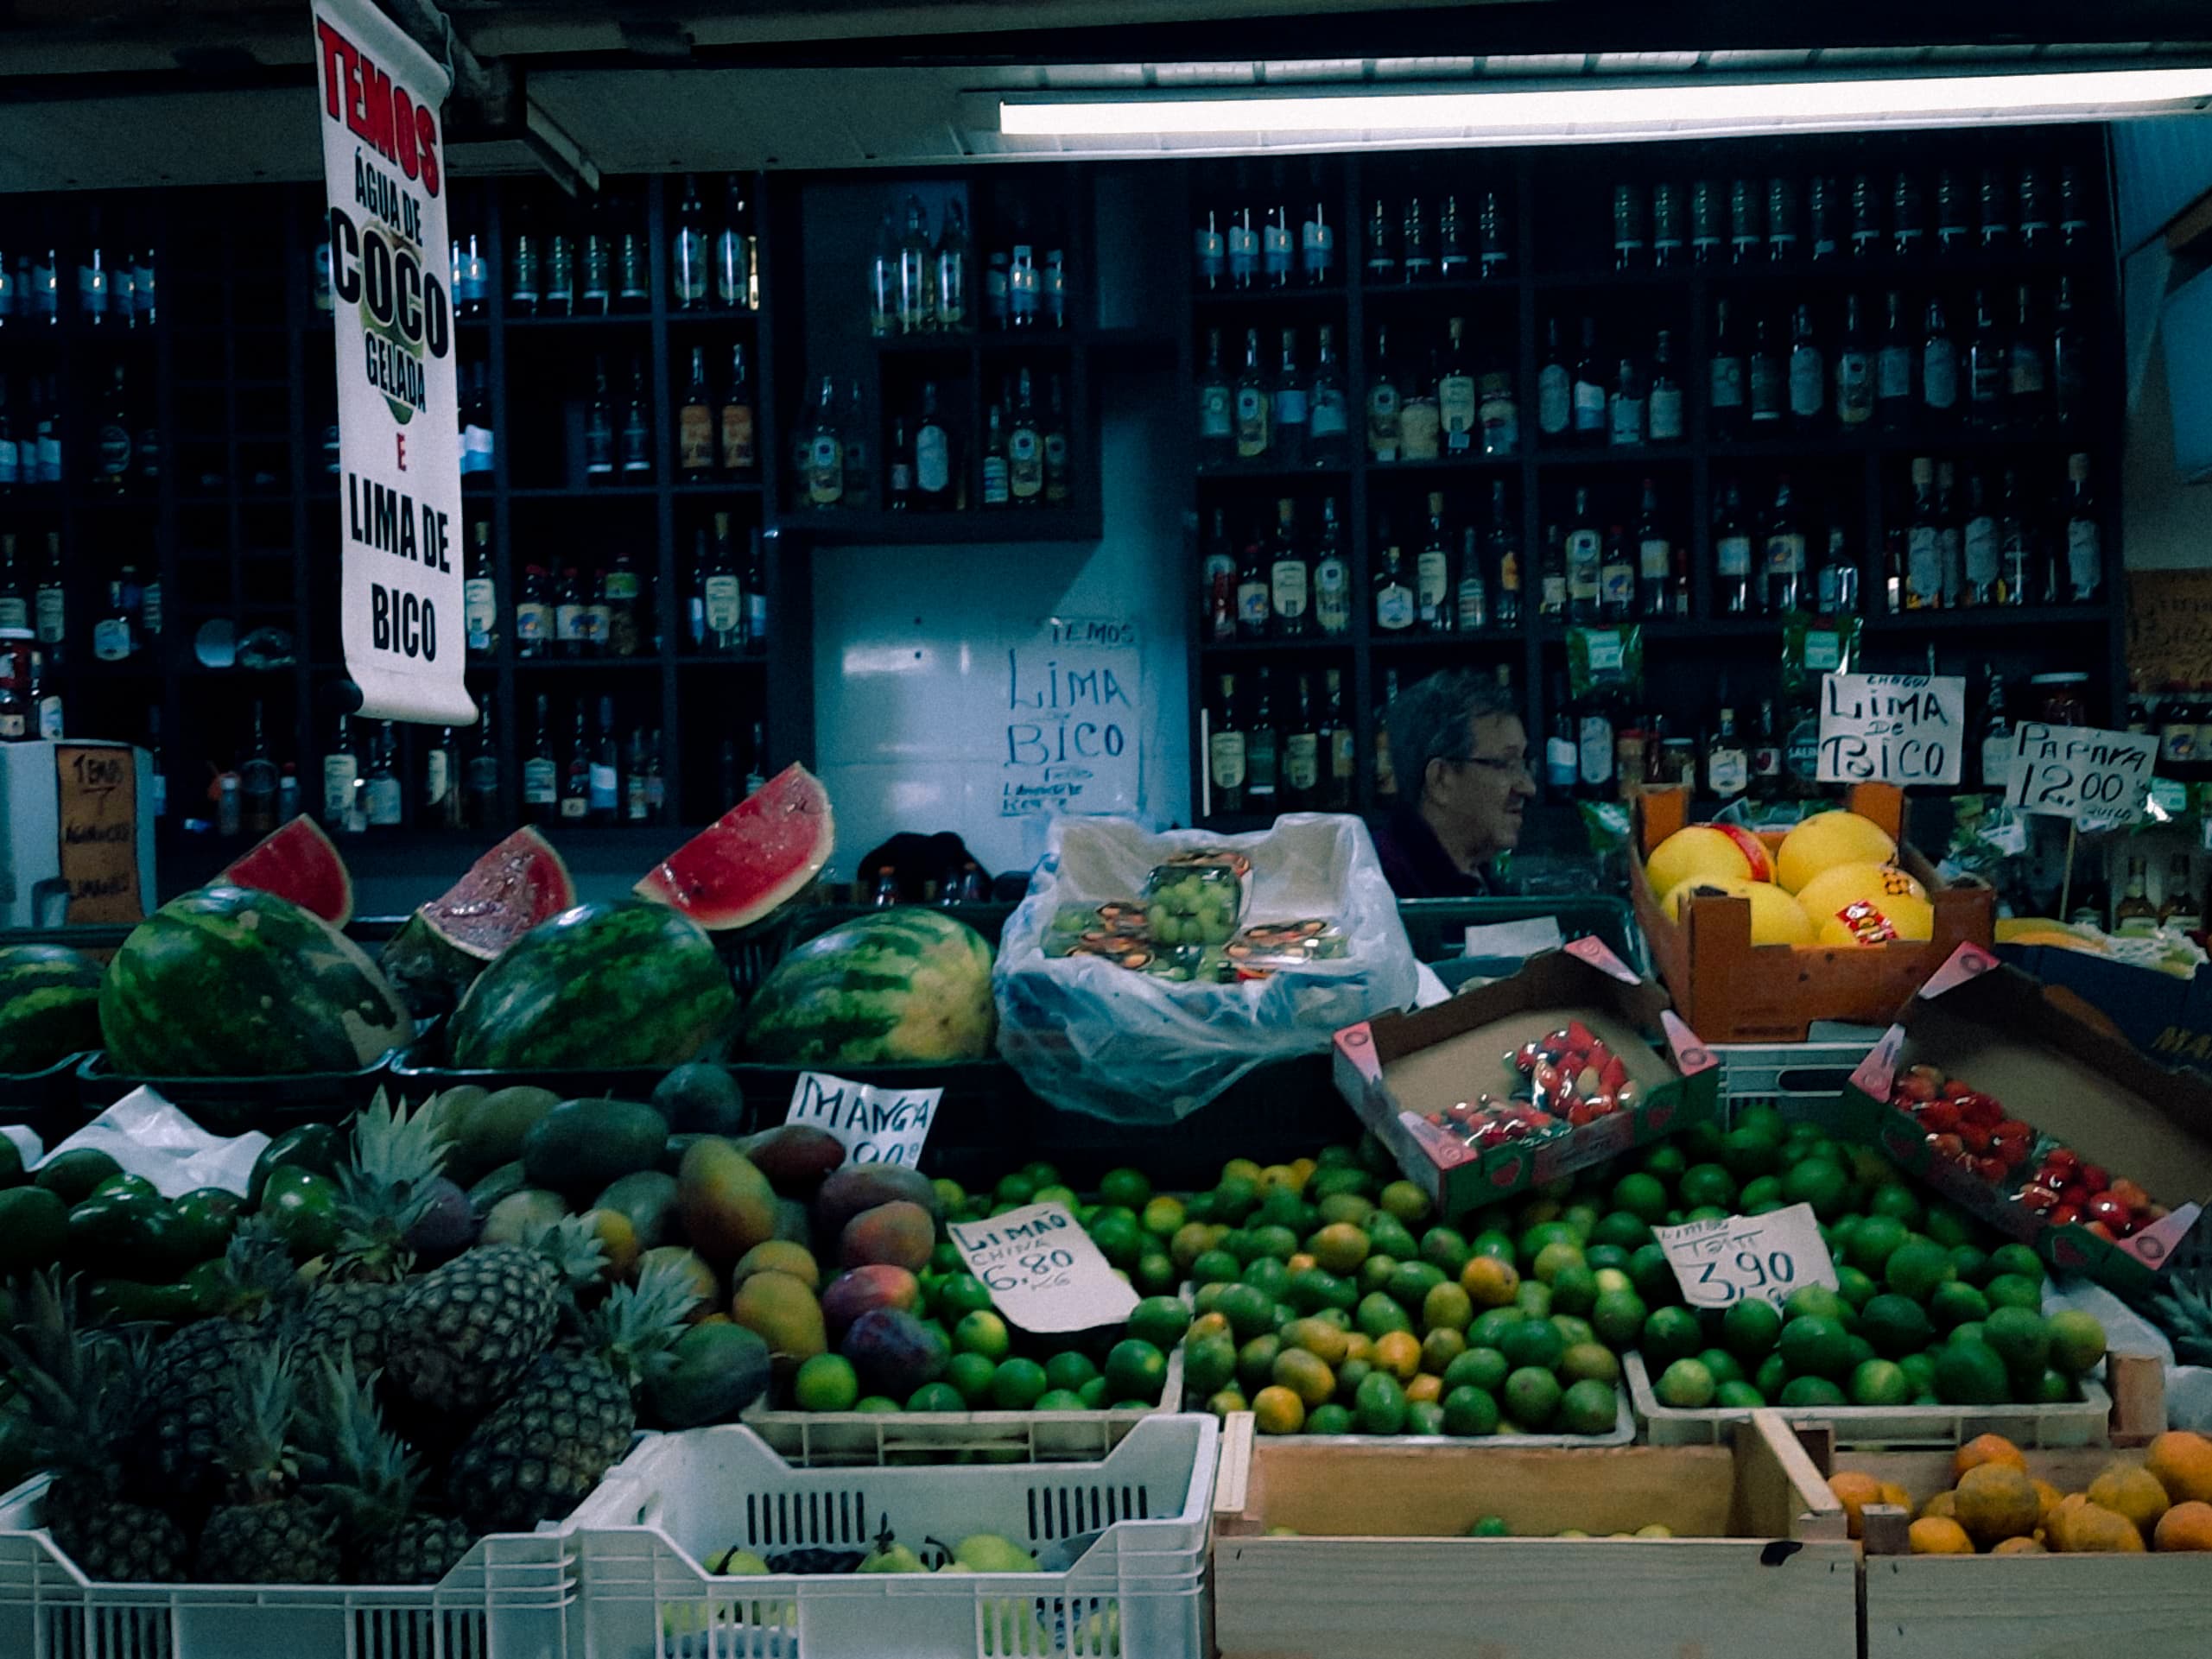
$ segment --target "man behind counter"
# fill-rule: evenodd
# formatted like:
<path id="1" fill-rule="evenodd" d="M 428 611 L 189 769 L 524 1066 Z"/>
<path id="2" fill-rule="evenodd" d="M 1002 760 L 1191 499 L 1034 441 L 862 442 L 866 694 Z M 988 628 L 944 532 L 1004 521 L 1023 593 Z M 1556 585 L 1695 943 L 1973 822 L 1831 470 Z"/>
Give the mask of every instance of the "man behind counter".
<path id="1" fill-rule="evenodd" d="M 1398 796 L 1388 819 L 1372 834 L 1385 877 L 1400 900 L 1480 896 L 1491 890 L 1484 866 L 1518 842 L 1525 803 L 1537 794 L 1530 765 L 1525 730 L 1517 706 L 1494 681 L 1467 669 L 1439 673 L 1401 693 L 1384 712 Z"/>

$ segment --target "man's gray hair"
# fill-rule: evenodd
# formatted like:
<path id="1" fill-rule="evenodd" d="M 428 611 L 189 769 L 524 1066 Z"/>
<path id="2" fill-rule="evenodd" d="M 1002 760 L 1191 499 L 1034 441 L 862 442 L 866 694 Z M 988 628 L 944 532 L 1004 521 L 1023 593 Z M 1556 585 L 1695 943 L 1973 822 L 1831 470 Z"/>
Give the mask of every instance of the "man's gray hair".
<path id="1" fill-rule="evenodd" d="M 1384 712 L 1398 799 L 1408 804 L 1418 803 L 1423 791 L 1428 764 L 1434 760 L 1466 757 L 1473 719 L 1497 716 L 1521 717 L 1523 711 L 1512 693 L 1491 676 L 1469 668 L 1439 672 L 1399 693 Z"/>

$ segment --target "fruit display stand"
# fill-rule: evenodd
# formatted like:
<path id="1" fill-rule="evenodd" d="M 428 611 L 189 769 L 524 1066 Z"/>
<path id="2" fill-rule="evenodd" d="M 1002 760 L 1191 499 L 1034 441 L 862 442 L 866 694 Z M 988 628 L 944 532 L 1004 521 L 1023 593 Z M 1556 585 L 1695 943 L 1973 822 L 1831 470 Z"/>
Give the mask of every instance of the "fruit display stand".
<path id="1" fill-rule="evenodd" d="M 1842 1509 L 1781 1419 L 1759 1413 L 1723 1447 L 1646 1447 L 1566 1451 L 1520 1446 L 1411 1449 L 1387 1441 L 1343 1448 L 1254 1435 L 1248 1415 L 1230 1420 L 1215 1497 L 1215 1637 L 1221 1659 L 1370 1659 L 1379 1652 L 1428 1659 L 1451 1654 L 1512 1659 L 1605 1654 L 1610 1659 L 1855 1659 L 1857 1569 Z M 1487 1517 L 1502 1520 L 1510 1536 L 1465 1536 Z M 1671 1537 L 1619 1538 L 1601 1536 L 1657 1524 Z M 1550 1536 L 1569 1527 L 1600 1536 Z"/>
<path id="2" fill-rule="evenodd" d="M 1885 1023 L 1960 943 L 1991 944 L 1995 893 L 1980 883 L 1947 884 L 1922 854 L 1903 841 L 1904 792 L 1890 785 L 1860 784 L 1852 788 L 1846 805 L 1884 830 L 1898 845 L 1895 862 L 1924 887 L 1934 912 L 1930 940 L 1838 947 L 1752 943 L 1750 904 L 1717 893 L 1691 896 L 1679 921 L 1667 915 L 1646 871 L 1644 858 L 1688 821 L 1689 792 L 1679 788 L 1648 790 L 1637 799 L 1628 863 L 1631 898 L 1653 958 L 1683 1018 L 1711 1043 L 1803 1042 L 1815 1020 Z M 1762 832 L 1770 852 L 1780 844 L 1778 833 Z"/>
<path id="3" fill-rule="evenodd" d="M 32 1130 L 44 1145 L 52 1145 L 81 1125 L 89 1115 L 80 1099 L 79 1071 L 93 1055 L 88 1051 L 67 1055 L 38 1072 L 0 1076 L 0 1125 L 18 1125 Z"/>
<path id="4" fill-rule="evenodd" d="M 807 1656 L 807 1659 L 1001 1659 L 1028 1654 L 1098 1659 L 1207 1659 L 1207 1557 L 1221 1430 L 1210 1416 L 1147 1416 L 1100 1460 L 1079 1464 L 995 1461 L 1004 1447 L 979 1447 L 990 1460 L 955 1466 L 806 1470 L 789 1466 L 747 1428 L 728 1426 L 663 1437 L 641 1447 L 569 1520 L 581 1550 L 583 1650 L 592 1655 Z M 710 1575 L 703 1563 L 732 1547 L 764 1556 L 797 1549 L 865 1550 L 886 1529 L 930 1567 L 941 1564 L 951 1542 L 988 1531 L 1033 1553 L 1043 1571 L 726 1576 Z"/>
<path id="5" fill-rule="evenodd" d="M 0 1654 L 28 1659 L 231 1659 L 281 1651 L 288 1659 L 582 1659 L 584 1650 L 570 1636 L 581 1577 L 575 1542 L 555 1533 L 486 1536 L 439 1584 L 418 1587 L 130 1584 L 92 1580 L 67 1557 L 41 1525 L 47 1480 L 41 1476 L 0 1498 Z"/>
<path id="6" fill-rule="evenodd" d="M 105 1051 L 86 1054 L 74 1075 L 80 1106 L 94 1115 L 143 1086 L 154 1090 L 212 1132 L 227 1136 L 257 1130 L 275 1136 L 304 1123 L 340 1123 L 373 1099 L 378 1089 L 392 1078 L 402 1050 L 393 1050 L 364 1067 L 342 1073 L 301 1073 L 250 1077 L 158 1076 L 124 1075 L 115 1071 Z M 434 1092 L 441 1084 L 422 1086 L 417 1096 Z"/>
<path id="7" fill-rule="evenodd" d="M 1879 1033 L 1869 1029 L 1864 1040 L 1818 1038 L 1798 1043 L 1711 1044 L 1711 1050 L 1720 1063 L 1720 1118 L 1724 1127 L 1732 1125 L 1734 1114 L 1746 1105 L 1772 1105 L 1787 1120 L 1811 1119 L 1824 1112 L 1833 1115 L 1851 1073 L 1864 1059 Z"/>

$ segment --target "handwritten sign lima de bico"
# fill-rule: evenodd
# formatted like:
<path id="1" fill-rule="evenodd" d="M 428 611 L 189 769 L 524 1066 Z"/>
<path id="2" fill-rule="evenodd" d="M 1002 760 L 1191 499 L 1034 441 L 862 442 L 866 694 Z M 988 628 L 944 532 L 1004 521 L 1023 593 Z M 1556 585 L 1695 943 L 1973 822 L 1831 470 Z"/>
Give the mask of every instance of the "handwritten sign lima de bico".
<path id="1" fill-rule="evenodd" d="M 60 876 L 67 886 L 70 922 L 133 923 L 144 919 L 138 852 L 136 757 L 132 749 L 124 745 L 61 744 L 55 748 Z"/>
<path id="2" fill-rule="evenodd" d="M 2159 742 L 2156 735 L 2025 722 L 2016 729 L 2006 797 L 2007 804 L 2020 810 L 2074 819 L 2084 824 L 2132 824 L 2142 815 L 2151 788 Z"/>
<path id="3" fill-rule="evenodd" d="M 1054 813 L 1112 814 L 1133 812 L 1139 807 L 1141 675 L 1138 630 L 1131 620 L 1110 617 L 1050 617 L 1031 641 L 1008 650 L 1000 817 L 1022 817 Z"/>
<path id="4" fill-rule="evenodd" d="M 1118 1276 L 1071 1213 L 1059 1203 L 1045 1202 L 1011 1210 L 980 1222 L 950 1224 L 948 1232 L 973 1274 L 985 1284 L 999 1312 L 1015 1325 L 1037 1334 L 1084 1330 L 1125 1320 L 1139 1301 L 1128 1282 Z"/>
<path id="5" fill-rule="evenodd" d="M 1822 678 L 1817 779 L 1823 782 L 1882 782 L 1901 786 L 1959 783 L 1964 743 L 1964 680 L 1955 675 L 1831 674 Z"/>

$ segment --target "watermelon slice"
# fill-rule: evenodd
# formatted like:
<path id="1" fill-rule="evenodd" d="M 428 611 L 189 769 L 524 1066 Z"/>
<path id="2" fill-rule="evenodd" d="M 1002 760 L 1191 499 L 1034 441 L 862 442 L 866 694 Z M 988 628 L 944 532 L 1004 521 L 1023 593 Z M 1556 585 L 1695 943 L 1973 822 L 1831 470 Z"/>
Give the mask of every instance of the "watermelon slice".
<path id="1" fill-rule="evenodd" d="M 555 850 L 534 828 L 519 830 L 479 858 L 459 882 L 441 896 L 420 907 L 384 948 L 380 964 L 415 1015 L 425 1017 L 453 1007 L 483 967 L 536 925 L 574 907 L 578 900 L 570 874 Z"/>
<path id="2" fill-rule="evenodd" d="M 669 857 L 635 886 L 644 898 L 669 905 L 709 931 L 746 928 L 767 917 L 811 883 L 834 851 L 834 828 L 831 803 L 820 781 L 795 763 Z"/>
<path id="3" fill-rule="evenodd" d="M 315 820 L 302 813 L 263 839 L 215 879 L 212 885 L 229 885 L 271 893 L 288 900 L 336 928 L 344 928 L 353 917 L 353 891 L 349 872 L 336 846 Z"/>

